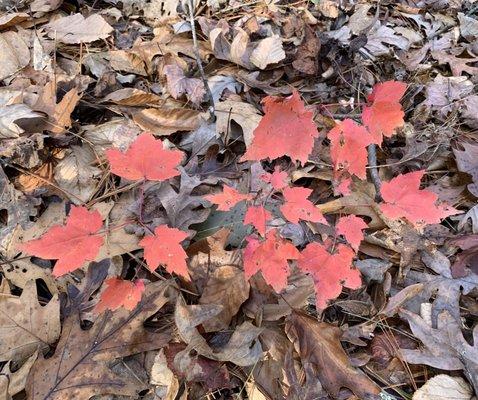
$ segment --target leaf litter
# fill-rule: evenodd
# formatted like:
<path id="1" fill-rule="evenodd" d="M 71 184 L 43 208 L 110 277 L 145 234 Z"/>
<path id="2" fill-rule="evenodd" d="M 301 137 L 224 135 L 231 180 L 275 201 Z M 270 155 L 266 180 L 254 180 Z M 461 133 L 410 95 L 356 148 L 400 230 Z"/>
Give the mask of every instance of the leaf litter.
<path id="1" fill-rule="evenodd" d="M 4 1 L 0 1 L 0 380 L 0 399 L 273 399 L 434 399 L 448 396 L 468 400 L 477 395 L 478 283 L 476 210 L 478 189 L 477 138 L 478 8 L 473 0 L 362 2 L 326 0 L 297 2 L 177 1 Z"/>

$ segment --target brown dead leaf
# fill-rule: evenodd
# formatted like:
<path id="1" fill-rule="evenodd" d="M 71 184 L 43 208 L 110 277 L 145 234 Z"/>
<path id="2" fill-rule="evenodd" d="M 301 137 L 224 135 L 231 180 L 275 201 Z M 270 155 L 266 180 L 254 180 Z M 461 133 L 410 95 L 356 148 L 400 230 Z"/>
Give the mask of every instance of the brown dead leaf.
<path id="1" fill-rule="evenodd" d="M 353 367 L 347 355 L 340 344 L 340 329 L 324 322 L 320 322 L 302 313 L 294 312 L 286 319 L 286 332 L 289 338 L 294 344 L 296 350 L 300 356 L 303 366 L 310 365 L 325 389 L 331 396 L 336 397 L 342 387 L 346 387 L 361 399 L 377 398 L 381 390 L 375 383 L 359 370 Z M 315 376 L 308 376 L 309 380 Z"/>
<path id="2" fill-rule="evenodd" d="M 172 64 L 164 66 L 163 71 L 167 79 L 167 87 L 170 94 L 176 99 L 185 94 L 191 102 L 197 105 L 201 103 L 205 93 L 204 83 L 199 78 L 187 78 L 184 74 L 184 72 L 180 66 L 176 64 Z"/>
<path id="3" fill-rule="evenodd" d="M 113 92 L 104 97 L 102 101 L 105 102 L 109 102 L 120 105 L 129 106 L 141 106 L 158 104 L 162 101 L 160 97 L 152 93 L 148 93 L 144 91 L 138 89 L 132 88 L 125 88 Z"/>
<path id="4" fill-rule="evenodd" d="M 196 129 L 200 126 L 202 119 L 202 113 L 198 111 L 184 108 L 149 108 L 136 113 L 133 116 L 133 121 L 144 130 L 148 131 L 161 136 L 169 135 L 178 131 L 191 131 Z"/>
<path id="5" fill-rule="evenodd" d="M 61 337 L 54 355 L 47 359 L 42 357 L 36 362 L 28 379 L 26 388 L 29 400 L 47 399 L 64 400 L 66 393 L 68 398 L 87 399 L 95 395 L 112 394 L 135 396 L 140 390 L 144 389 L 138 379 L 113 373 L 108 364 L 115 359 L 137 353 L 162 347 L 170 341 L 169 329 L 160 333 L 147 331 L 143 325 L 145 320 L 164 306 L 169 301 L 167 292 L 170 282 L 160 281 L 147 285 L 142 300 L 132 313 L 124 308 L 118 310 L 113 313 L 107 312 L 100 315 L 90 330 L 83 330 L 78 319 L 77 311 L 73 311 L 64 322 Z"/>
<path id="6" fill-rule="evenodd" d="M 45 28 L 48 33 L 49 37 L 63 43 L 70 44 L 89 43 L 101 39 L 105 39 L 113 32 L 113 28 L 98 14 L 93 14 L 85 18 L 79 13 L 60 18 L 46 25 Z"/>
<path id="7" fill-rule="evenodd" d="M 262 70 L 267 68 L 270 64 L 275 64 L 285 59 L 285 52 L 283 48 L 281 38 L 277 35 L 273 35 L 259 41 L 257 45 L 251 53 L 250 57 L 250 61 L 257 67 Z"/>
<path id="8" fill-rule="evenodd" d="M 467 187 L 468 189 L 473 195 L 478 196 L 478 144 L 472 143 L 464 142 L 460 143 L 464 150 L 457 149 L 453 149 L 454 155 L 455 155 L 458 168 L 460 171 L 471 175 L 473 183 L 470 183 Z"/>
<path id="9" fill-rule="evenodd" d="M 34 363 L 37 358 L 38 354 L 36 351 L 32 356 L 30 356 L 24 364 L 18 369 L 13 372 L 11 370 L 11 363 L 6 363 L 0 371 L 0 400 L 11 400 L 13 396 L 21 392 L 25 387 L 28 375 Z"/>
<path id="10" fill-rule="evenodd" d="M 206 332 L 212 332 L 226 329 L 229 325 L 232 319 L 237 313 L 241 305 L 246 301 L 249 296 L 249 284 L 245 279 L 243 271 L 232 265 L 225 265 L 219 267 L 213 271 L 207 282 L 199 302 L 201 304 L 215 304 L 223 306 L 221 312 L 217 315 L 204 322 L 203 326 Z"/>
<path id="11" fill-rule="evenodd" d="M 337 6 L 338 1 L 328 0 L 321 0 L 318 4 L 318 8 L 321 13 L 326 17 L 331 18 L 337 18 L 339 14 L 338 5 Z"/>
<path id="12" fill-rule="evenodd" d="M 2 328 L 0 332 L 0 361 L 6 361 L 13 360 L 18 362 L 26 359 L 32 355 L 37 349 L 48 349 L 49 345 L 55 343 L 60 334 L 60 304 L 58 296 L 55 294 L 46 306 L 41 306 L 38 300 L 35 280 L 31 280 L 25 286 L 21 296 L 19 297 L 6 293 L 0 293 L 0 324 Z"/>
<path id="13" fill-rule="evenodd" d="M 13 31 L 8 31 L 6 32 L 0 33 L 0 80 L 7 78 L 28 65 L 30 61 L 30 52 L 28 44 L 24 40 L 22 36 Z"/>
<path id="14" fill-rule="evenodd" d="M 412 400 L 469 400 L 473 397 L 473 392 L 471 388 L 465 380 L 459 377 L 454 377 L 443 374 L 434 376 L 430 379 L 413 394 Z"/>
<path id="15" fill-rule="evenodd" d="M 44 116 L 42 113 L 34 112 L 31 108 L 24 104 L 11 104 L 0 107 L 0 139 L 17 138 L 26 131 L 15 122 L 26 119 L 34 121 L 43 122 Z"/>

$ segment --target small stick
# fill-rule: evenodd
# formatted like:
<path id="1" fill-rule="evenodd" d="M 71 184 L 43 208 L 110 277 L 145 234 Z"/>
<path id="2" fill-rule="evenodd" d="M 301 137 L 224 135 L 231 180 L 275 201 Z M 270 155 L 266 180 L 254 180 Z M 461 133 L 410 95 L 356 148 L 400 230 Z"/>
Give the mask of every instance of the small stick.
<path id="1" fill-rule="evenodd" d="M 381 181 L 379 175 L 377 166 L 377 162 L 376 145 L 371 143 L 367 148 L 368 154 L 368 159 L 370 175 L 376 191 L 375 200 L 378 201 L 382 201 L 381 192 Z"/>
<path id="2" fill-rule="evenodd" d="M 215 108 L 213 96 L 211 91 L 203 68 L 198 45 L 195 25 L 194 6 L 194 0 L 188 0 L 188 9 L 191 28 L 192 32 L 193 46 L 197 64 L 204 86 L 205 87 L 210 105 L 209 111 L 212 117 L 215 113 Z"/>

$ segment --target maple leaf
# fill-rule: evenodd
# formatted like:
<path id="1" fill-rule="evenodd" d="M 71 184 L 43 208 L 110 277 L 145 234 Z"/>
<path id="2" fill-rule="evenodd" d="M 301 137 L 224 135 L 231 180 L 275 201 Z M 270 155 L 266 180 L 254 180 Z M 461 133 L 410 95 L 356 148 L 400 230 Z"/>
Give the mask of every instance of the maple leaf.
<path id="1" fill-rule="evenodd" d="M 265 182 L 270 183 L 275 190 L 280 190 L 288 186 L 287 179 L 287 174 L 285 171 L 281 171 L 279 167 L 277 166 L 276 166 L 273 173 L 272 174 L 268 173 L 262 174 L 261 179 Z"/>
<path id="2" fill-rule="evenodd" d="M 380 204 L 380 208 L 386 217 L 393 219 L 404 217 L 415 226 L 419 226 L 423 224 L 430 224 L 439 223 L 443 218 L 460 213 L 462 212 L 445 204 L 437 204 L 438 196 L 433 192 L 419 189 L 421 179 L 426 171 L 422 170 L 405 174 L 399 175 L 388 182 L 382 183 L 381 192 L 384 203 Z"/>
<path id="3" fill-rule="evenodd" d="M 246 238 L 248 242 L 243 254 L 244 262 L 244 271 L 247 279 L 259 271 L 261 271 L 265 281 L 273 287 L 276 292 L 279 292 L 287 286 L 287 279 L 290 273 L 288 260 L 297 260 L 301 256 L 299 252 L 292 243 L 280 237 L 275 228 L 267 233 L 265 241 L 260 241 L 253 237 Z"/>
<path id="4" fill-rule="evenodd" d="M 313 113 L 305 108 L 298 92 L 294 91 L 292 95 L 286 98 L 267 96 L 263 101 L 265 114 L 254 131 L 253 141 L 242 158 L 242 161 L 251 160 L 256 161 L 268 158 L 272 160 L 284 156 L 288 156 L 293 160 L 298 160 L 305 164 L 314 146 L 314 138 L 318 137 L 318 132 L 313 120 Z"/>
<path id="5" fill-rule="evenodd" d="M 204 196 L 204 200 L 205 199 L 214 204 L 218 205 L 218 211 L 228 211 L 238 203 L 244 200 L 248 200 L 252 199 L 252 195 L 248 194 L 242 194 L 233 188 L 225 185 L 223 187 L 223 192 L 216 194 Z"/>
<path id="6" fill-rule="evenodd" d="M 153 181 L 163 181 L 173 177 L 179 175 L 179 171 L 176 169 L 180 164 L 183 157 L 183 152 L 176 150 L 172 150 L 164 149 L 162 141 L 147 133 L 143 133 L 137 137 L 135 141 L 130 146 L 128 150 L 124 153 L 116 149 L 109 149 L 105 151 L 110 164 L 111 172 L 126 179 L 133 180 L 138 180 L 145 179 Z"/>
<path id="7" fill-rule="evenodd" d="M 360 244 L 364 237 L 362 230 L 367 228 L 368 226 L 362 219 L 354 215 L 348 215 L 339 219 L 336 225 L 336 230 L 338 235 L 343 235 L 352 248 L 357 252 Z"/>
<path id="8" fill-rule="evenodd" d="M 189 280 L 189 274 L 186 262 L 187 255 L 180 243 L 189 236 L 188 234 L 176 228 L 171 228 L 166 225 L 160 225 L 154 229 L 154 235 L 145 236 L 139 243 L 144 249 L 144 257 L 150 270 L 154 271 L 159 265 L 163 265 L 169 273 L 175 273 Z"/>
<path id="9" fill-rule="evenodd" d="M 54 226 L 45 233 L 41 238 L 24 243 L 21 247 L 22 250 L 32 255 L 45 259 L 54 259 L 58 260 L 55 265 L 52 274 L 58 277 L 75 270 L 79 268 L 87 261 L 93 261 L 96 257 L 104 241 L 102 236 L 97 232 L 102 228 L 102 217 L 98 211 L 89 211 L 84 207 L 79 207 L 73 206 L 64 226 Z"/>
<path id="10" fill-rule="evenodd" d="M 365 106 L 362 113 L 362 121 L 372 135 L 376 144 L 381 145 L 383 137 L 381 136 L 391 137 L 396 129 L 404 125 L 404 113 L 401 106 L 400 101 L 406 90 L 406 84 L 402 82 L 392 81 L 389 81 L 375 85 L 371 94 L 367 100 L 372 103 L 370 106 Z"/>
<path id="11" fill-rule="evenodd" d="M 266 228 L 266 222 L 272 218 L 272 214 L 266 209 L 262 206 L 249 206 L 245 214 L 244 224 L 251 224 L 254 226 L 261 236 L 265 236 Z"/>
<path id="12" fill-rule="evenodd" d="M 330 147 L 331 158 L 333 162 L 335 171 L 340 171 L 345 170 L 361 179 L 366 179 L 367 151 L 366 147 L 374 142 L 373 138 L 370 134 L 363 126 L 359 125 L 350 119 L 346 119 L 338 123 L 327 135 L 331 142 Z"/>
<path id="13" fill-rule="evenodd" d="M 132 311 L 140 301 L 142 294 L 145 289 L 145 286 L 142 280 L 137 280 L 135 283 L 114 277 L 105 280 L 106 288 L 102 293 L 99 301 L 95 307 L 95 312 L 100 313 L 108 309 L 113 311 L 123 306 L 127 310 Z"/>
<path id="14" fill-rule="evenodd" d="M 327 222 L 320 211 L 316 208 L 312 202 L 307 199 L 313 191 L 311 189 L 300 187 L 287 187 L 283 192 L 285 203 L 280 208 L 281 212 L 287 220 L 293 223 L 298 223 L 299 219 L 312 222 L 319 222 L 327 225 Z"/>
<path id="15" fill-rule="evenodd" d="M 339 243 L 336 247 L 336 252 L 332 254 L 321 244 L 314 242 L 309 244 L 302 252 L 297 264 L 301 270 L 310 274 L 314 280 L 316 296 L 316 304 L 318 309 L 323 309 L 327 307 L 328 301 L 337 298 L 340 294 L 342 290 L 342 286 L 352 289 L 358 289 L 361 285 L 360 271 L 352 267 L 352 262 L 355 255 L 352 249 L 345 245 Z"/>

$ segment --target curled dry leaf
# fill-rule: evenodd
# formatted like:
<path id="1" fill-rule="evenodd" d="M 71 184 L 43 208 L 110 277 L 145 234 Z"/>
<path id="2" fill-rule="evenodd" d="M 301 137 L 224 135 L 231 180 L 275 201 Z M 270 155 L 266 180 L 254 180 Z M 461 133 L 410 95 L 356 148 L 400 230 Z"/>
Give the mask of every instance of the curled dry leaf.
<path id="1" fill-rule="evenodd" d="M 273 35 L 259 41 L 257 45 L 250 55 L 250 61 L 257 67 L 262 70 L 272 64 L 275 64 L 285 59 L 286 55 L 282 45 L 282 39 L 277 35 Z"/>
<path id="2" fill-rule="evenodd" d="M 165 346 L 170 340 L 171 332 L 167 330 L 160 332 L 150 332 L 143 327 L 144 321 L 164 306 L 168 302 L 167 291 L 170 283 L 161 281 L 147 285 L 142 301 L 138 305 L 134 313 L 122 308 L 112 313 L 108 312 L 101 315 L 90 329 L 84 331 L 78 321 L 77 310 L 72 312 L 64 321 L 61 338 L 53 356 L 47 359 L 42 357 L 36 362 L 28 379 L 26 391 L 29 399 L 36 400 L 62 400 L 66 396 L 87 399 L 95 395 L 111 394 L 135 396 L 145 387 L 138 380 L 129 376 L 117 375 L 110 369 L 109 364 L 114 359 L 145 351 L 152 350 Z"/>
<path id="3" fill-rule="evenodd" d="M 44 350 L 57 341 L 61 331 L 60 320 L 60 304 L 58 295 L 54 295 L 45 307 L 40 304 L 37 297 L 36 283 L 33 279 L 26 284 L 20 297 L 14 296 L 8 293 L 0 293 L 0 324 L 2 328 L 0 331 L 0 361 L 6 361 L 13 360 L 17 362 L 23 361 L 32 355 L 37 349 Z"/>
<path id="4" fill-rule="evenodd" d="M 5 400 L 11 400 L 13 396 L 19 393 L 25 389 L 25 387 L 28 375 L 32 367 L 38 356 L 38 352 L 34 352 L 23 364 L 20 368 L 13 371 L 12 373 L 11 367 L 11 363 L 6 363 L 0 371 L 0 399 Z"/>
<path id="5" fill-rule="evenodd" d="M 203 120 L 202 115 L 199 111 L 183 108 L 148 108 L 134 114 L 133 119 L 136 124 L 144 130 L 162 136 L 169 135 L 178 131 L 192 131 L 198 128 Z"/>
<path id="6" fill-rule="evenodd" d="M 302 313 L 295 312 L 286 319 L 286 332 L 300 356 L 303 366 L 311 365 L 314 375 L 306 377 L 310 379 L 318 378 L 326 391 L 332 396 L 336 398 L 342 386 L 348 388 L 360 399 L 377 399 L 381 389 L 361 371 L 353 367 L 340 342 L 340 329 L 324 322 L 320 322 Z"/>

